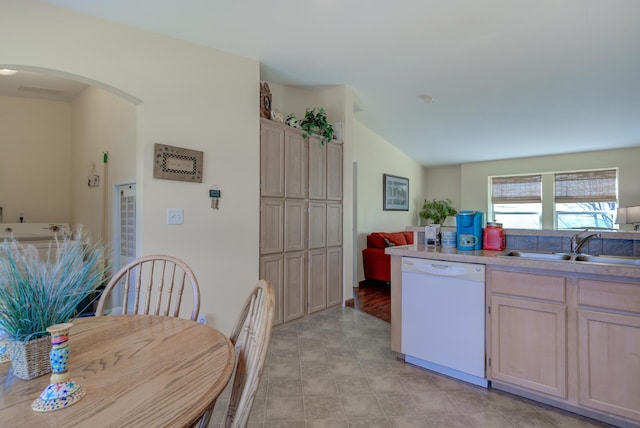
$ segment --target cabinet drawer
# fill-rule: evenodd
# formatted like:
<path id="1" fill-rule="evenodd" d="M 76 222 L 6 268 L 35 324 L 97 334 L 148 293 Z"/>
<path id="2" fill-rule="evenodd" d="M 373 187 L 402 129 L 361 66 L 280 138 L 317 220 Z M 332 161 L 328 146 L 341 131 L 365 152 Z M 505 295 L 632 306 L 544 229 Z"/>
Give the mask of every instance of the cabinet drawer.
<path id="1" fill-rule="evenodd" d="M 565 281 L 564 277 L 535 274 L 494 270 L 490 270 L 490 282 L 491 292 L 538 299 L 564 303 L 566 300 Z"/>
<path id="2" fill-rule="evenodd" d="M 583 305 L 631 312 L 640 313 L 640 284 L 628 284 L 619 282 L 598 280 L 582 279 L 578 279 L 578 304 Z"/>

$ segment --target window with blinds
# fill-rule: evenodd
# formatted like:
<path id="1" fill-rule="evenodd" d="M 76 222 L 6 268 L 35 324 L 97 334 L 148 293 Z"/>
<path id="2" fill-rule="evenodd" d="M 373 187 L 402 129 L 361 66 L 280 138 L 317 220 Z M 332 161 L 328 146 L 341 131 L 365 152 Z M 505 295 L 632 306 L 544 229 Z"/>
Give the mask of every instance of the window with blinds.
<path id="1" fill-rule="evenodd" d="M 492 177 L 492 188 L 491 195 L 492 203 L 532 203 L 541 202 L 542 198 L 542 188 L 541 184 L 542 180 L 542 175 L 529 175 L 525 176 Z"/>
<path id="2" fill-rule="evenodd" d="M 553 213 L 553 218 L 544 219 L 544 224 L 553 226 L 558 229 L 597 228 L 614 228 L 614 220 L 617 207 L 618 181 L 618 169 L 603 169 L 602 170 L 580 171 L 510 176 L 500 176 L 490 177 L 490 195 L 492 211 L 492 217 L 506 228 L 541 229 L 543 222 L 543 205 L 545 206 L 544 213 Z M 549 183 L 543 188 L 542 182 Z"/>
<path id="3" fill-rule="evenodd" d="M 518 228 L 541 229 L 542 199 L 542 174 L 531 175 L 491 177 L 491 197 L 493 218 L 497 221 L 503 224 L 504 228 Z"/>
<path id="4" fill-rule="evenodd" d="M 615 212 L 617 207 L 617 188 L 618 178 L 616 169 L 558 173 L 554 174 L 555 227 L 559 229 L 572 228 L 605 228 L 609 229 L 614 227 Z"/>

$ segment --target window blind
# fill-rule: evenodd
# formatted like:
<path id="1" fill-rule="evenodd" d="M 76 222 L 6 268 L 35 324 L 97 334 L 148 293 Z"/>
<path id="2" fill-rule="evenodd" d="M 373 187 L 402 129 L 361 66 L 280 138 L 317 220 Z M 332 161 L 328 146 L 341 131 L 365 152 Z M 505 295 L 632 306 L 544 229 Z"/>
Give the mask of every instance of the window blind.
<path id="1" fill-rule="evenodd" d="M 542 199 L 542 177 L 539 173 L 538 175 L 515 176 L 496 177 L 492 177 L 491 194 L 491 199 L 493 204 L 502 203 L 539 203 Z"/>
<path id="2" fill-rule="evenodd" d="M 555 192 L 555 203 L 594 202 L 609 202 L 617 200 L 617 172 L 614 168 L 610 170 L 586 171 L 581 172 L 563 173 L 554 174 Z"/>

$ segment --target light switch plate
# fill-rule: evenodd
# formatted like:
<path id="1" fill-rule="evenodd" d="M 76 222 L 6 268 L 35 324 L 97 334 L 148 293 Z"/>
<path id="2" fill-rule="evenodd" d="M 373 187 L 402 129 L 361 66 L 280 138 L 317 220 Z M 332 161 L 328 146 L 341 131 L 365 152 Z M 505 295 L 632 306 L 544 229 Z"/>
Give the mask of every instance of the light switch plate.
<path id="1" fill-rule="evenodd" d="M 170 225 L 179 225 L 183 224 L 183 209 L 167 209 L 167 224 Z"/>

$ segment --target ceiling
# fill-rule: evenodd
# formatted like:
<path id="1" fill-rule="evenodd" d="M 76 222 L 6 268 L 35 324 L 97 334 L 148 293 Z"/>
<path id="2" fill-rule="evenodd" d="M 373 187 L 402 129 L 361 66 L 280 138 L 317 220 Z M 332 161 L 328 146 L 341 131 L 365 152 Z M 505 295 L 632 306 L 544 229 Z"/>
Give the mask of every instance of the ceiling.
<path id="1" fill-rule="evenodd" d="M 261 61 L 261 80 L 297 86 L 348 85 L 356 93 L 355 119 L 425 166 L 432 166 L 519 157 L 640 146 L 640 1 L 632 0 L 326 0 L 225 0 L 46 0 L 49 3 Z M 432 104 L 424 103 L 418 95 L 433 96 Z"/>

